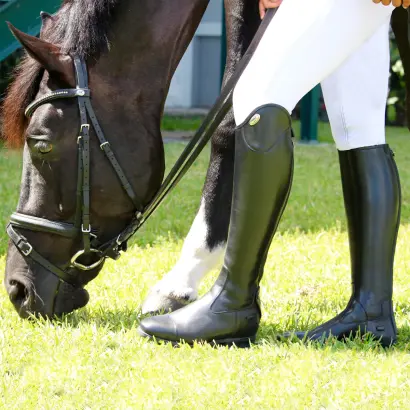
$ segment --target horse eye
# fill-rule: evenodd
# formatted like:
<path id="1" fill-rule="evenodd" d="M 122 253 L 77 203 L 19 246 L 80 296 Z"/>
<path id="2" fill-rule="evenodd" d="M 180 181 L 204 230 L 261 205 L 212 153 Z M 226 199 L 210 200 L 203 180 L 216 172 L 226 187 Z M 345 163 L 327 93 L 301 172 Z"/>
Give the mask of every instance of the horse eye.
<path id="1" fill-rule="evenodd" d="M 53 147 L 54 146 L 50 143 L 46 141 L 39 141 L 39 142 L 35 144 L 35 146 L 40 153 L 45 154 L 49 153 L 52 151 Z"/>

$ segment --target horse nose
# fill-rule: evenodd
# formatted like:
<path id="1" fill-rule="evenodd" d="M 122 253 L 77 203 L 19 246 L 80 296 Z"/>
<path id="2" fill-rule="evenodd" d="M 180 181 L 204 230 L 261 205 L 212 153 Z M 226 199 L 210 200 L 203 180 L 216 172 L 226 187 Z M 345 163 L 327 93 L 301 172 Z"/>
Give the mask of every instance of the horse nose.
<path id="1" fill-rule="evenodd" d="M 21 282 L 15 279 L 9 281 L 9 290 L 8 288 L 9 297 L 10 301 L 18 308 L 22 308 L 28 304 L 30 297 L 29 289 Z"/>

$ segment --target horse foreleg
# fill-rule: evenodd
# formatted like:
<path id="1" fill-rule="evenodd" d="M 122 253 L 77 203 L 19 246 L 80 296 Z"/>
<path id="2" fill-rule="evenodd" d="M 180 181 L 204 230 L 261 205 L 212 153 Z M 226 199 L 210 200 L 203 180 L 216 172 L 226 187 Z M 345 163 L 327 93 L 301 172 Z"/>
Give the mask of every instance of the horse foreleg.
<path id="1" fill-rule="evenodd" d="M 202 195 L 200 207 L 183 246 L 179 260 L 172 269 L 166 274 L 162 280 L 155 285 L 144 302 L 142 308 L 143 313 L 155 313 L 159 311 L 173 311 L 195 300 L 198 294 L 198 289 L 202 280 L 210 271 L 216 267 L 223 257 L 229 225 L 233 176 L 234 134 L 233 114 L 229 113 L 213 137 L 210 161 Z"/>
<path id="2" fill-rule="evenodd" d="M 216 267 L 223 257 L 228 233 L 232 194 L 234 153 L 234 141 L 235 121 L 231 110 L 213 135 L 210 161 L 202 195 L 200 208 L 188 235 L 184 243 L 180 258 L 174 267 L 155 285 L 142 305 L 143 314 L 173 311 L 195 300 L 198 295 L 198 291 L 201 281 L 210 271 Z M 251 0 L 225 0 L 227 31 L 228 49 L 224 83 L 229 79 L 250 43 L 260 23 L 257 1 Z"/>
<path id="3" fill-rule="evenodd" d="M 225 241 L 223 240 L 218 244 L 212 247 L 208 243 L 209 232 L 212 228 L 211 222 L 207 219 L 206 212 L 207 202 L 202 198 L 201 206 L 185 240 L 179 260 L 174 266 L 152 289 L 142 306 L 142 313 L 146 314 L 148 313 L 152 314 L 164 311 L 173 311 L 193 301 L 197 298 L 199 285 L 208 272 L 212 270 L 218 263 L 223 255 Z"/>

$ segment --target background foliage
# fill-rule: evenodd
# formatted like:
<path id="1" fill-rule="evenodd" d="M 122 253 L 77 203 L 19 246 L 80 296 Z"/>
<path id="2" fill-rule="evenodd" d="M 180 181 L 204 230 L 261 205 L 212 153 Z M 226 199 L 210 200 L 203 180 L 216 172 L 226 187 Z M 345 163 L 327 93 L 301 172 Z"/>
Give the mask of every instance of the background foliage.
<path id="1" fill-rule="evenodd" d="M 393 34 L 391 34 L 391 58 L 390 81 L 390 94 L 387 102 L 386 117 L 386 125 L 401 126 L 406 126 L 405 101 L 405 82 L 403 66 L 399 54 L 394 38 Z M 21 50 L 18 50 L 1 63 L 0 61 L 0 103 L 5 94 L 7 87 L 11 80 L 14 69 L 20 60 L 23 54 Z M 177 129 L 185 131 L 190 130 L 196 130 L 202 121 L 202 118 L 198 117 L 191 118 L 185 117 L 182 122 L 177 118 L 173 118 L 165 117 L 162 124 L 162 129 L 172 131 Z M 320 107 L 320 113 L 319 118 L 323 121 L 328 121 L 325 104 L 322 97 Z M 299 119 L 299 105 L 294 109 L 293 118 Z M 0 125 L 1 123 L 1 104 L 0 106 Z"/>

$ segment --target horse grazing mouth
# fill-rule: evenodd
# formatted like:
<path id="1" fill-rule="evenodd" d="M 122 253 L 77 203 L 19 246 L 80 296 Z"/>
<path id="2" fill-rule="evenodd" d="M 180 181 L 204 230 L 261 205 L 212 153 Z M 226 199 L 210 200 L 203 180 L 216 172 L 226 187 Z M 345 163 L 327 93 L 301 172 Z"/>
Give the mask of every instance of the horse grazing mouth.
<path id="1" fill-rule="evenodd" d="M 34 285 L 31 281 L 27 276 L 23 276 L 18 279 L 13 279 L 6 283 L 6 289 L 10 300 L 18 312 L 20 317 L 24 318 L 28 318 L 30 309 L 35 297 Z"/>
<path id="2" fill-rule="evenodd" d="M 27 274 L 13 275 L 12 279 L 6 281 L 6 289 L 10 300 L 20 317 L 24 319 L 35 318 L 42 318 L 51 319 L 60 318 L 63 314 L 68 314 L 87 305 L 89 301 L 89 295 L 86 289 L 80 287 L 76 287 L 64 282 L 44 281 L 37 292 L 35 285 Z M 48 295 L 42 299 L 41 295 Z"/>

